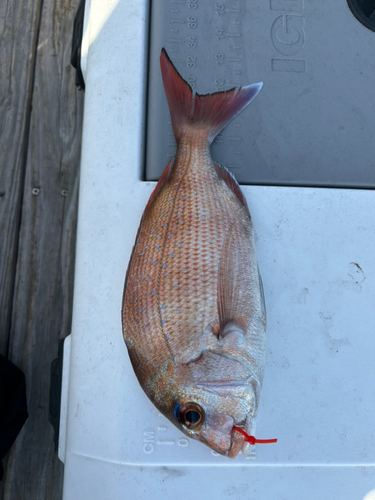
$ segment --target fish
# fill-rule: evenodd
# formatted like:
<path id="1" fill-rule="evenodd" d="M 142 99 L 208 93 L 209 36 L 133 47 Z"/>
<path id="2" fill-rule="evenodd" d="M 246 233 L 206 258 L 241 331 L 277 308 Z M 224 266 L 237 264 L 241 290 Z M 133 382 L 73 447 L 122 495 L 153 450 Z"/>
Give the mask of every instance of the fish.
<path id="1" fill-rule="evenodd" d="M 246 457 L 257 440 L 253 436 L 264 372 L 266 329 L 266 311 L 263 288 L 255 251 L 253 224 L 247 203 L 238 183 L 226 168 L 213 161 L 210 154 L 210 145 L 217 134 L 253 100 L 262 87 L 262 83 L 204 95 L 195 93 L 179 73 L 163 48 L 160 58 L 161 71 L 177 145 L 175 160 L 169 162 L 148 201 L 141 220 L 125 278 L 122 308 L 123 335 L 135 374 L 145 393 L 158 410 L 187 436 L 201 442 L 220 454 L 234 459 L 241 450 Z"/>

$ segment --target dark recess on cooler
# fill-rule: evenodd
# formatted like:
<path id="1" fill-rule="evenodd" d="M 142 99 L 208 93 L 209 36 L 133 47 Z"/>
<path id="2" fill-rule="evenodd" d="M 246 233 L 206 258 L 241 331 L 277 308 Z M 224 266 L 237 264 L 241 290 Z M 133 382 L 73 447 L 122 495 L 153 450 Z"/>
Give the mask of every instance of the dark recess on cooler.
<path id="1" fill-rule="evenodd" d="M 76 79 L 75 84 L 78 90 L 85 90 L 85 84 L 84 79 L 81 68 L 81 49 L 83 34 L 84 15 L 85 5 L 85 0 L 81 0 L 76 13 L 74 21 L 72 43 L 71 62 L 72 66 L 76 69 Z"/>
<path id="2" fill-rule="evenodd" d="M 357 19 L 360 22 L 367 28 L 375 32 L 375 0 L 347 0 L 350 9 L 353 14 Z"/>

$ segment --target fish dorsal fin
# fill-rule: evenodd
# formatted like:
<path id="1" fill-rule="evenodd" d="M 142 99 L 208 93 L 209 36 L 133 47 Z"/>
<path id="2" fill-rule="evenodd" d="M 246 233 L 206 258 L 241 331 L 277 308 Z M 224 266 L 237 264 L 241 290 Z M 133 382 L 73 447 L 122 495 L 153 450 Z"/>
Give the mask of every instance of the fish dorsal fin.
<path id="1" fill-rule="evenodd" d="M 236 330 L 245 334 L 248 328 L 251 309 L 250 282 L 250 249 L 247 243 L 247 236 L 244 229 L 240 226 L 233 223 L 228 232 L 221 251 L 218 275 L 217 296 L 218 312 L 220 327 L 219 338 L 223 338 L 227 334 Z"/>
<path id="2" fill-rule="evenodd" d="M 246 209 L 246 210 L 250 218 L 250 214 L 246 199 L 243 194 L 239 185 L 235 178 L 225 167 L 215 163 L 215 167 L 216 171 L 219 176 L 227 185 L 236 196 Z"/>
<path id="3" fill-rule="evenodd" d="M 172 161 L 171 159 L 164 171 L 153 191 L 144 210 L 137 233 L 134 246 L 133 247 L 126 274 L 123 294 L 122 307 L 124 307 L 126 290 L 127 286 L 129 272 L 133 258 L 136 246 L 143 222 L 151 206 L 161 191 L 163 187 L 168 181 L 170 177 L 172 169 Z"/>

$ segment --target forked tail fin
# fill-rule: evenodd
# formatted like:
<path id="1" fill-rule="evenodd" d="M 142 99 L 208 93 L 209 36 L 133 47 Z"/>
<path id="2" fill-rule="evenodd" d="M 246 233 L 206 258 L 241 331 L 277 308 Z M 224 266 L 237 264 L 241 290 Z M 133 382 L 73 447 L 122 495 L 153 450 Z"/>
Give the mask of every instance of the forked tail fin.
<path id="1" fill-rule="evenodd" d="M 169 58 L 163 47 L 160 58 L 162 75 L 166 94 L 172 120 L 172 125 L 177 142 L 181 139 L 182 135 L 187 132 L 190 127 L 198 127 L 206 130 L 208 135 L 208 140 L 210 144 L 217 134 L 236 116 L 246 107 L 259 92 L 263 84 L 258 83 L 243 87 L 238 90 L 235 88 L 225 91 L 205 95 L 193 94 L 191 87 L 180 75 Z"/>

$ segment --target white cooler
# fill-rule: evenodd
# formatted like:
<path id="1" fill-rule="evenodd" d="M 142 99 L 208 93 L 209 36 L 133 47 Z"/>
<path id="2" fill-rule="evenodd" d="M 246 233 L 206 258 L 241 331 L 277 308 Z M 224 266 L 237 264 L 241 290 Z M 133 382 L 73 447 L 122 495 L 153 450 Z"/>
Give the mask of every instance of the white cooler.
<path id="1" fill-rule="evenodd" d="M 233 460 L 217 455 L 201 444 L 188 439 L 155 409 L 143 392 L 133 372 L 122 336 L 121 321 L 121 301 L 125 274 L 141 215 L 155 183 L 142 181 L 145 156 L 146 101 L 148 60 L 149 4 L 146 0 L 92 0 L 86 4 L 82 66 L 86 85 L 72 334 L 65 340 L 59 456 L 64 463 L 64 500 L 176 499 L 180 498 L 286 500 L 375 500 L 375 251 L 375 195 L 373 190 L 249 185 L 243 186 L 255 227 L 257 253 L 264 284 L 268 321 L 266 369 L 255 434 L 260 438 L 278 437 L 277 445 L 257 445 L 250 457 L 239 456 Z M 243 113 L 243 119 L 251 119 L 252 103 Z M 172 9 L 185 0 L 171 0 Z"/>

